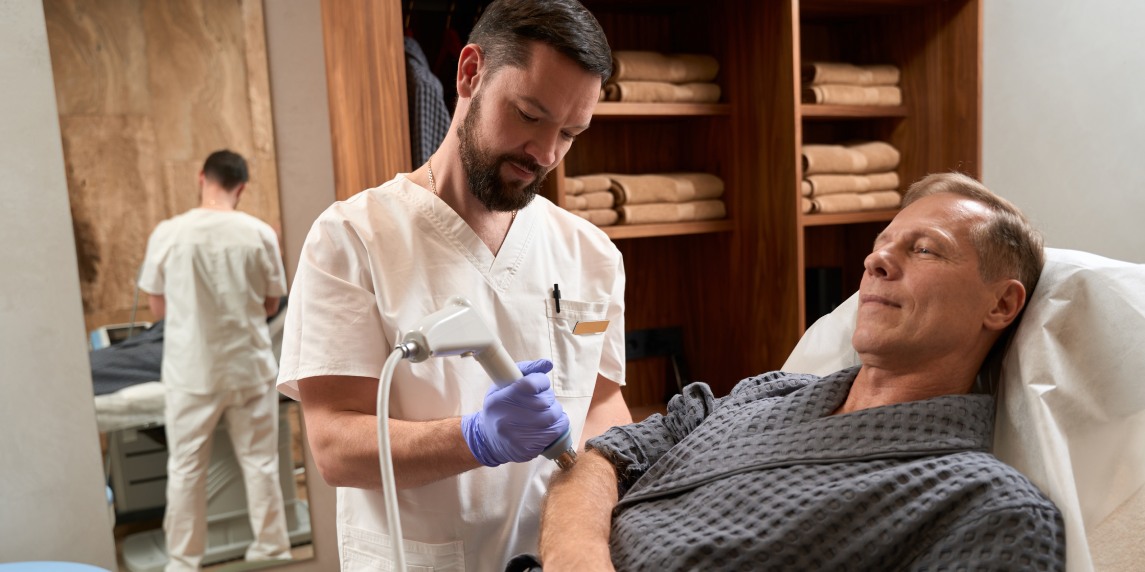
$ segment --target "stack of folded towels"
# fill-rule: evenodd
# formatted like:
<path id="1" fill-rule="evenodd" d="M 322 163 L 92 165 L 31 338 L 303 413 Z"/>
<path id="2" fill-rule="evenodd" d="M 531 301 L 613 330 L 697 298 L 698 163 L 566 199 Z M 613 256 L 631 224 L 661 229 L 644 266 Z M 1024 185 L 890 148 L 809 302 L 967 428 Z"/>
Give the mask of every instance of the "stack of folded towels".
<path id="1" fill-rule="evenodd" d="M 613 51 L 613 75 L 601 91 L 601 100 L 627 102 L 688 103 L 710 103 L 719 101 L 721 92 L 719 86 L 712 82 L 718 73 L 719 65 L 716 59 L 709 55 L 689 54 L 664 54 L 648 51 Z"/>
<path id="2" fill-rule="evenodd" d="M 597 226 L 607 226 L 616 224 L 619 218 L 619 213 L 614 209 L 615 199 L 611 191 L 611 179 L 606 175 L 586 175 L 565 178 L 565 208 L 571 212 L 591 222 Z"/>
<path id="3" fill-rule="evenodd" d="M 631 175 L 610 173 L 565 178 L 567 209 L 597 225 L 667 223 L 721 219 L 726 216 L 726 206 L 720 198 L 724 191 L 724 182 L 718 177 L 707 173 L 679 172 L 673 173 Z M 599 192 L 606 180 L 608 185 L 606 194 Z"/>
<path id="4" fill-rule="evenodd" d="M 893 106 L 902 104 L 902 96 L 899 84 L 901 74 L 898 67 L 891 65 L 875 65 L 859 66 L 845 63 L 825 62 L 817 62 L 804 65 L 802 71 L 803 93 L 803 102 L 819 104 Z"/>
<path id="5" fill-rule="evenodd" d="M 897 208 L 901 202 L 899 177 L 895 171 L 900 161 L 900 153 L 896 148 L 885 142 L 874 141 L 843 145 L 830 145 L 810 144 L 802 146 L 802 154 L 804 178 L 802 182 L 802 213 L 834 213 Z"/>

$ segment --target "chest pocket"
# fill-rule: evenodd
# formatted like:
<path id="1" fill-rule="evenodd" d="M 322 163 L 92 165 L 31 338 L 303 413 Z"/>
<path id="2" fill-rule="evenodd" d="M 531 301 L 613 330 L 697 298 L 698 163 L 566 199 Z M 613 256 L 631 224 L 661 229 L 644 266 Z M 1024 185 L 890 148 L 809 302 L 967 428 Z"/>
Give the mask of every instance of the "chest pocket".
<path id="1" fill-rule="evenodd" d="M 564 397 L 590 397 L 593 393 L 599 368 L 604 338 L 604 334 L 574 334 L 574 329 L 579 322 L 598 322 L 606 319 L 608 302 L 587 302 L 560 299 L 560 313 L 556 312 L 556 303 L 551 299 L 546 299 L 546 307 L 551 353 L 555 368 L 550 374 L 555 394 Z"/>

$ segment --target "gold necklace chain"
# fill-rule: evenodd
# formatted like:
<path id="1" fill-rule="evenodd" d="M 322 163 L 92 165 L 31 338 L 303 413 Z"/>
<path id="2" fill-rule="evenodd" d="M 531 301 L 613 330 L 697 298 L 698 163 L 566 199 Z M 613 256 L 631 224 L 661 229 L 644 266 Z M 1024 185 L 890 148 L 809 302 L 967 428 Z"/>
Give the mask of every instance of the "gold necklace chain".
<path id="1" fill-rule="evenodd" d="M 431 186 L 431 190 L 435 196 L 441 197 L 439 193 L 436 186 L 431 164 L 432 156 L 427 159 L 427 166 L 429 181 Z"/>
<path id="2" fill-rule="evenodd" d="M 427 160 L 427 171 L 432 193 L 436 196 L 440 197 L 440 194 L 436 186 L 435 179 L 432 169 L 432 154 Z M 517 209 L 511 212 L 511 225 L 514 221 L 517 214 Z"/>

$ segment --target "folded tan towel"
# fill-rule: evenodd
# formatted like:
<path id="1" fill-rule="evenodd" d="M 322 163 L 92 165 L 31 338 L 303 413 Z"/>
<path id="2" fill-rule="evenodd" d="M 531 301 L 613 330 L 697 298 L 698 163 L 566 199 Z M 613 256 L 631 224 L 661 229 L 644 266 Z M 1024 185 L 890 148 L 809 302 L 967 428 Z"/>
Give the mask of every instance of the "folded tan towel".
<path id="1" fill-rule="evenodd" d="M 847 148 L 863 155 L 866 160 L 866 168 L 863 173 L 876 173 L 894 170 L 899 164 L 901 157 L 899 150 L 889 143 L 881 141 L 866 142 L 849 144 Z"/>
<path id="2" fill-rule="evenodd" d="M 564 198 L 566 202 L 565 207 L 571 210 L 580 210 L 611 209 L 614 205 L 615 199 L 613 193 L 608 191 L 585 193 L 578 195 L 568 195 Z"/>
<path id="3" fill-rule="evenodd" d="M 844 193 L 813 198 L 813 212 L 826 213 L 854 212 L 856 211 L 897 208 L 901 202 L 901 195 L 896 191 L 878 191 L 869 193 Z"/>
<path id="4" fill-rule="evenodd" d="M 831 62 L 813 62 L 803 65 L 802 70 L 802 81 L 807 84 L 815 85 L 832 84 L 840 84 L 866 86 L 887 85 L 898 85 L 900 81 L 900 69 L 893 65 L 868 65 L 862 66 L 845 63 Z"/>
<path id="5" fill-rule="evenodd" d="M 888 106 L 901 105 L 902 101 L 901 89 L 896 86 L 861 86 L 836 84 L 803 86 L 803 103 L 847 105 L 859 105 Z"/>
<path id="6" fill-rule="evenodd" d="M 713 56 L 698 54 L 666 54 L 649 51 L 612 51 L 614 71 L 613 69 L 612 81 L 658 81 L 674 83 L 707 82 L 714 79 L 718 73 L 719 63 Z"/>
<path id="7" fill-rule="evenodd" d="M 801 195 L 804 197 L 808 197 L 812 195 L 813 189 L 811 182 L 806 180 L 801 180 Z"/>
<path id="8" fill-rule="evenodd" d="M 608 226 L 616 224 L 619 218 L 619 213 L 614 209 L 610 208 L 606 209 L 570 210 L 570 212 L 587 220 L 597 226 Z"/>
<path id="9" fill-rule="evenodd" d="M 830 194 L 847 193 L 857 193 L 898 189 L 900 186 L 897 172 L 888 172 L 863 175 L 823 174 L 806 176 L 806 181 L 810 182 L 812 190 L 812 196 L 817 197 Z"/>
<path id="10" fill-rule="evenodd" d="M 801 209 L 803 214 L 808 214 L 812 212 L 814 204 L 812 200 L 806 197 L 801 197 Z"/>
<path id="11" fill-rule="evenodd" d="M 661 174 L 631 175 L 609 174 L 612 181 L 611 191 L 616 195 L 616 205 L 658 203 L 663 202 L 676 203 L 696 200 L 717 198 L 724 193 L 724 183 L 719 177 L 705 173 L 665 173 Z"/>
<path id="12" fill-rule="evenodd" d="M 848 174 L 860 174 L 890 171 L 897 167 L 900 159 L 900 152 L 888 143 L 876 141 L 845 145 L 808 144 L 803 146 L 802 151 L 804 175 L 825 173 Z"/>
<path id="13" fill-rule="evenodd" d="M 718 102 L 720 97 L 720 87 L 713 83 L 695 83 L 675 84 L 662 82 L 640 81 L 621 81 L 607 84 L 604 88 L 606 100 L 611 101 L 635 102 L 678 103 L 711 103 Z"/>
<path id="14" fill-rule="evenodd" d="M 609 191 L 612 183 L 611 179 L 605 174 L 594 174 L 592 175 L 573 176 L 565 178 L 565 191 L 566 195 L 577 195 L 587 193 Z"/>
<path id="15" fill-rule="evenodd" d="M 627 224 L 666 223 L 720 219 L 726 217 L 726 209 L 723 200 L 704 200 L 698 201 L 675 203 L 659 203 L 621 206 L 616 209 L 620 214 L 620 224 Z"/>

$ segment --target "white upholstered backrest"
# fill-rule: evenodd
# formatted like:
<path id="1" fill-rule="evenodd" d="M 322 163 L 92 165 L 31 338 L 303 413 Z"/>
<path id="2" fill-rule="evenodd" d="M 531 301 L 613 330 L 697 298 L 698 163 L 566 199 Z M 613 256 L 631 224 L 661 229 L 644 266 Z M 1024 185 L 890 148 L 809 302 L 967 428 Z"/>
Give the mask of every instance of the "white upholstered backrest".
<path id="1" fill-rule="evenodd" d="M 1003 362 L 994 452 L 999 458 L 1023 472 L 1060 507 L 1067 524 L 1067 569 L 1073 572 L 1108 569 L 1135 570 L 1145 562 L 1145 265 L 1127 263 L 1077 251 L 1047 248 L 1047 263 Z M 783 370 L 824 375 L 860 362 L 850 343 L 855 324 L 858 296 L 854 296 L 810 327 L 784 365 Z"/>

